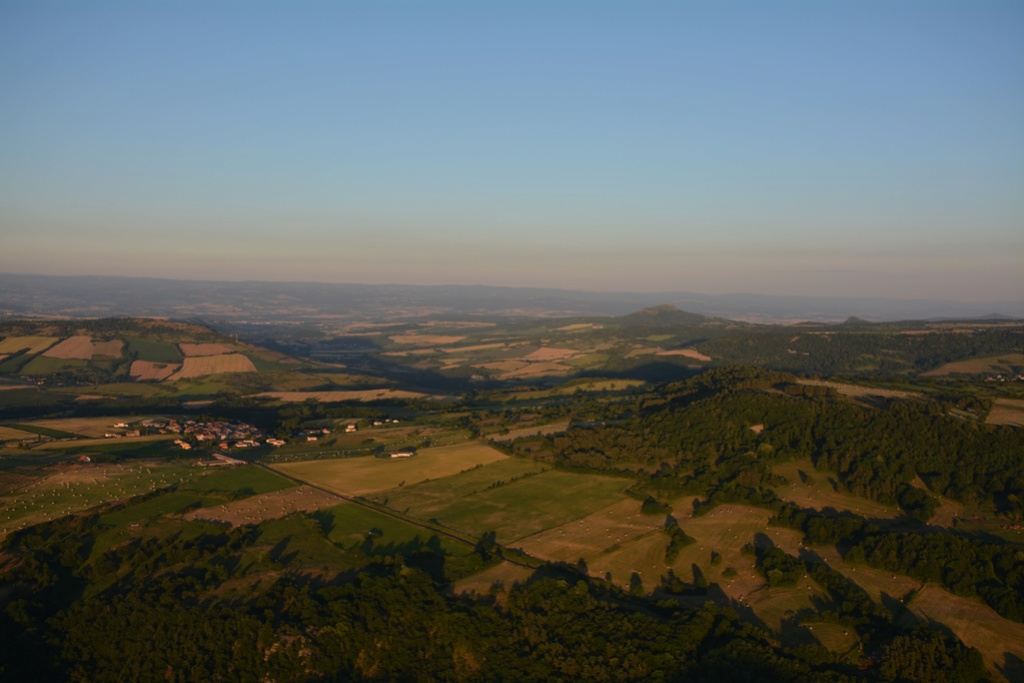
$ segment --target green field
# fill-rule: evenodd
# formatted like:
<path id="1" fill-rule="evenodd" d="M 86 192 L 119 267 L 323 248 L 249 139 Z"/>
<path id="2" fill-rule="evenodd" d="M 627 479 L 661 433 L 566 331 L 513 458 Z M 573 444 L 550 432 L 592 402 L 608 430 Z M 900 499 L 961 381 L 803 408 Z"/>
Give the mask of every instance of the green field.
<path id="1" fill-rule="evenodd" d="M 16 407 L 20 408 L 33 407 L 37 408 L 48 407 L 56 408 L 63 403 L 68 403 L 74 398 L 70 395 L 53 391 L 44 391 L 34 387 L 21 389 L 7 389 L 0 392 L 0 407 Z"/>
<path id="2" fill-rule="evenodd" d="M 195 478 L 186 486 L 182 490 L 200 493 L 235 493 L 247 495 L 258 495 L 297 486 L 295 482 L 261 467 L 247 466 L 216 469 L 201 477 Z"/>
<path id="3" fill-rule="evenodd" d="M 181 456 L 182 452 L 172 443 L 177 435 L 171 434 L 158 434 L 149 436 L 115 439 L 83 439 L 67 441 L 53 441 L 40 444 L 32 450 L 49 452 L 60 451 L 72 452 L 76 454 L 104 454 L 122 456 L 128 456 L 136 458 L 168 455 Z"/>
<path id="4" fill-rule="evenodd" d="M 418 517 L 428 518 L 450 506 L 453 500 L 460 499 L 482 492 L 497 484 L 544 471 L 547 467 L 535 461 L 518 458 L 507 458 L 441 479 L 437 479 L 381 493 L 371 497 L 375 501 L 383 503 L 397 510 L 412 509 Z"/>
<path id="5" fill-rule="evenodd" d="M 67 368 L 83 368 L 89 366 L 89 361 L 82 359 L 66 359 L 43 356 L 37 356 L 21 369 L 21 374 L 30 375 L 45 375 L 54 373 Z"/>
<path id="6" fill-rule="evenodd" d="M 160 495 L 154 498 L 131 504 L 124 508 L 107 513 L 100 517 L 100 523 L 105 526 L 114 527 L 123 527 L 130 524 L 171 514 L 183 512 L 191 508 L 217 504 L 223 501 L 222 497 L 204 496 L 195 492 L 184 490 L 179 490 Z"/>
<path id="7" fill-rule="evenodd" d="M 139 360 L 163 363 L 178 363 L 182 362 L 182 356 L 175 344 L 138 337 L 125 337 L 128 347 L 127 351 L 129 355 L 134 355 Z"/>
<path id="8" fill-rule="evenodd" d="M 431 534 L 426 530 L 390 516 L 360 505 L 345 504 L 320 511 L 313 516 L 326 525 L 328 538 L 332 541 L 345 546 L 362 544 L 372 529 L 376 544 L 382 546 L 381 551 L 385 550 L 390 546 L 394 548 L 428 538 Z M 472 548 L 464 544 L 444 538 L 439 538 L 440 544 L 448 554 L 463 555 L 472 552 Z"/>
<path id="9" fill-rule="evenodd" d="M 120 383 L 103 384 L 95 386 L 90 386 L 88 390 L 90 394 L 96 394 L 113 397 L 141 397 L 146 398 L 163 394 L 165 395 L 174 393 L 174 389 L 166 385 L 150 383 L 130 383 L 124 382 Z"/>
<path id="10" fill-rule="evenodd" d="M 43 425 L 12 423 L 4 423 L 6 427 L 38 435 L 54 438 L 82 438 L 84 435 L 50 427 Z"/>
<path id="11" fill-rule="evenodd" d="M 460 444 L 423 449 L 415 457 L 398 459 L 367 457 L 278 463 L 271 466 L 287 475 L 331 491 L 349 495 L 365 495 L 452 475 L 474 467 L 502 460 L 508 457 L 493 448 L 477 442 L 465 442 Z"/>
<path id="12" fill-rule="evenodd" d="M 408 514 L 426 518 L 435 518 L 445 525 L 473 536 L 479 536 L 486 532 L 496 531 L 499 543 L 507 544 L 539 532 L 585 516 L 625 498 L 624 490 L 629 482 L 618 478 L 551 470 L 510 482 L 504 485 L 459 497 L 453 496 L 445 503 L 434 495 L 420 497 L 425 507 L 408 506 Z M 394 494 L 388 505 L 397 510 L 404 510 L 406 506 L 400 501 L 404 492 Z"/>
<path id="13" fill-rule="evenodd" d="M 236 467 L 221 469 L 196 468 L 191 461 L 177 464 L 183 476 L 173 481 L 169 475 L 161 479 L 162 484 L 179 483 L 175 490 L 164 492 L 151 499 L 134 502 L 123 508 L 106 513 L 100 517 L 100 524 L 108 528 L 97 541 L 98 548 L 93 550 L 93 556 L 109 547 L 130 537 L 134 528 L 141 526 L 150 526 L 158 522 L 165 515 L 182 513 L 194 508 L 221 505 L 237 499 L 292 487 L 294 483 L 274 473 L 258 467 Z M 160 466 L 143 466 L 141 470 L 157 472 L 161 470 Z M 133 466 L 131 471 L 140 472 L 139 466 Z"/>

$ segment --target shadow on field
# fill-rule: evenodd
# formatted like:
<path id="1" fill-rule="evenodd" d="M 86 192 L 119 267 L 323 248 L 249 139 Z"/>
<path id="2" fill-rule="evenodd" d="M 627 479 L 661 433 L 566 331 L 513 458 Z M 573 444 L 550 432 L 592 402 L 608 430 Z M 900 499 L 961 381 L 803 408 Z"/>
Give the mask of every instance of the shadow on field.
<path id="1" fill-rule="evenodd" d="M 1015 654 L 1008 652 L 1004 652 L 1005 662 L 1003 666 L 996 668 L 1008 681 L 1024 681 L 1024 660 Z"/>

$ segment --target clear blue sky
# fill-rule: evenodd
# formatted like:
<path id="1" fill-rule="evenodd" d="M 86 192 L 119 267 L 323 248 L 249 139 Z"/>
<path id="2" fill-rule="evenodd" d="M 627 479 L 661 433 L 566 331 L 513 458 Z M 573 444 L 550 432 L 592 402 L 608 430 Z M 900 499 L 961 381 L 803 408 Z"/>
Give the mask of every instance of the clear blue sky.
<path id="1" fill-rule="evenodd" d="M 2 0 L 0 9 L 0 271 L 57 274 L 116 274 L 190 278 L 547 286 L 599 290 L 730 292 L 972 299 L 1024 298 L 1024 1 L 912 1 L 436 2 L 82 1 Z"/>

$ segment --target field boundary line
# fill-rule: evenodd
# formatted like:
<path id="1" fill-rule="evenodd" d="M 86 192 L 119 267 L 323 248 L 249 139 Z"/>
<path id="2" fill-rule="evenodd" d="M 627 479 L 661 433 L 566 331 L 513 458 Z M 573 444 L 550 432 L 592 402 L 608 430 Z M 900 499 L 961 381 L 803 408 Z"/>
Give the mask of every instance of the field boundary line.
<path id="1" fill-rule="evenodd" d="M 257 466 L 284 477 L 301 485 L 306 485 L 322 492 L 336 496 L 347 502 L 363 507 L 469 546 L 475 549 L 480 541 L 458 530 L 447 528 L 440 528 L 427 521 L 398 512 L 384 505 L 373 502 L 360 496 L 345 492 L 335 491 L 311 482 L 301 480 L 287 473 L 281 472 L 259 463 L 251 463 Z M 495 542 L 496 556 L 503 560 L 515 565 L 554 576 L 555 574 L 544 568 L 546 561 L 536 558 L 522 550 L 508 548 Z"/>

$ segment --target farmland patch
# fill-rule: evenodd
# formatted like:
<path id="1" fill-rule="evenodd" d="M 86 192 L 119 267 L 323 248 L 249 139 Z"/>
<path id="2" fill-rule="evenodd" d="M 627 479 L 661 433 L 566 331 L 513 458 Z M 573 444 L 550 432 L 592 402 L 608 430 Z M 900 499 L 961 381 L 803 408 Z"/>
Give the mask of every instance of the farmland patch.
<path id="1" fill-rule="evenodd" d="M 397 399 L 411 399 L 426 398 L 430 395 L 417 392 L 391 389 L 369 389 L 365 390 L 327 391 L 290 391 L 264 392 L 257 395 L 269 397 L 286 402 L 303 402 L 309 399 L 313 399 L 324 403 L 350 401 L 367 401 Z"/>
<path id="2" fill-rule="evenodd" d="M 945 376 L 953 374 L 1011 374 L 1015 369 L 1024 366 L 1024 354 L 1009 354 L 964 360 L 947 363 L 933 370 L 923 373 L 922 376 Z"/>
<path id="3" fill-rule="evenodd" d="M 784 500 L 794 503 L 802 507 L 820 510 L 829 507 L 842 511 L 848 511 L 865 517 L 891 519 L 902 517 L 903 513 L 897 506 L 887 505 L 837 489 L 835 485 L 839 478 L 833 473 L 816 470 L 809 458 L 780 464 L 773 468 L 774 473 L 785 477 L 790 483 L 774 487 L 777 495 Z"/>
<path id="4" fill-rule="evenodd" d="M 494 441 L 507 441 L 523 437 L 563 433 L 568 429 L 569 424 L 569 420 L 563 420 L 558 422 L 519 428 L 512 430 L 502 434 L 491 434 L 486 437 Z"/>
<path id="5" fill-rule="evenodd" d="M 564 360 L 573 357 L 578 353 L 576 350 L 567 348 L 541 347 L 523 357 L 523 360 L 534 362 L 541 361 L 555 361 Z"/>
<path id="6" fill-rule="evenodd" d="M 818 386 L 830 388 L 843 395 L 853 398 L 858 398 L 866 396 L 878 396 L 886 398 L 897 398 L 901 399 L 922 398 L 923 394 L 916 392 L 886 389 L 854 384 L 821 380 L 800 379 L 795 383 L 808 386 Z"/>
<path id="7" fill-rule="evenodd" d="M 32 433 L 17 429 L 1 425 L 0 426 L 0 440 L 18 440 L 23 439 L 34 438 L 38 435 Z"/>
<path id="8" fill-rule="evenodd" d="M 241 354 L 225 354 L 209 356 L 189 356 L 185 358 L 182 368 L 176 373 L 169 377 L 168 381 L 176 381 L 182 379 L 216 374 L 256 372 L 256 368 L 249 358 Z"/>
<path id="9" fill-rule="evenodd" d="M 453 475 L 476 466 L 504 460 L 507 456 L 492 448 L 478 442 L 465 442 L 454 445 L 422 449 L 413 457 L 400 459 L 365 457 L 325 460 L 315 460 L 274 464 L 273 468 L 295 478 L 324 488 L 328 490 L 350 495 L 366 495 L 424 481 Z"/>
<path id="10" fill-rule="evenodd" d="M 986 424 L 1016 426 L 1024 426 L 1024 399 L 1014 399 L 1000 398 L 995 400 L 994 404 L 989 413 L 986 419 Z"/>
<path id="11" fill-rule="evenodd" d="M 527 476 L 539 474 L 548 468 L 536 461 L 519 458 L 506 458 L 446 477 L 423 482 L 415 485 L 387 491 L 374 496 L 374 500 L 400 511 L 410 510 L 420 517 L 427 518 L 450 506 L 453 499 L 458 499 L 492 489 Z"/>
<path id="12" fill-rule="evenodd" d="M 658 352 L 656 355 L 661 356 L 681 356 L 705 362 L 713 361 L 711 357 L 699 352 L 695 349 L 685 348 L 683 349 L 676 349 Z"/>
<path id="13" fill-rule="evenodd" d="M 843 560 L 835 549 L 819 547 L 814 550 L 834 569 L 838 570 L 861 587 L 878 603 L 884 597 L 900 599 L 911 596 L 906 605 L 917 616 L 933 620 L 947 627 L 966 644 L 980 651 L 990 672 L 997 674 L 1005 670 L 1007 663 L 1019 674 L 1019 669 L 1014 669 L 1024 657 L 1024 624 L 1007 620 L 978 600 L 954 595 L 943 589 L 905 576 L 872 568 L 866 565 L 849 563 Z M 1014 676 L 999 676 L 1004 680 L 1015 680 Z M 1007 654 L 1017 659 L 1016 665 L 1011 661 Z"/>
<path id="14" fill-rule="evenodd" d="M 448 345 L 457 343 L 465 339 L 465 336 L 433 335 L 405 334 L 407 335 L 395 335 L 388 338 L 393 342 L 401 345 L 424 346 L 429 346 Z"/>
<path id="15" fill-rule="evenodd" d="M 73 358 L 63 358 L 49 357 L 44 354 L 34 358 L 20 370 L 21 374 L 30 375 L 50 374 L 67 368 L 84 367 L 88 367 L 88 361 L 83 359 Z"/>
<path id="16" fill-rule="evenodd" d="M 92 357 L 99 356 L 106 356 L 116 358 L 120 358 L 122 354 L 123 344 L 122 340 L 108 340 L 110 341 L 96 342 L 92 342 Z"/>
<path id="17" fill-rule="evenodd" d="M 64 465 L 48 469 L 47 474 L 18 489 L 0 496 L 0 528 L 9 531 L 91 508 L 101 503 L 128 498 L 176 483 L 180 483 L 197 474 L 197 468 L 181 461 L 162 462 L 156 461 L 137 461 L 129 464 L 104 464 Z"/>
<path id="18" fill-rule="evenodd" d="M 160 362 L 137 360 L 132 363 L 130 370 L 130 375 L 140 381 L 160 381 L 169 377 L 179 369 L 180 365 Z"/>
<path id="19" fill-rule="evenodd" d="M 466 595 L 488 595 L 498 593 L 505 593 L 518 583 L 524 583 L 535 573 L 532 569 L 507 562 L 503 562 L 454 583 L 453 588 L 457 594 Z"/>
<path id="20" fill-rule="evenodd" d="M 40 336 L 12 336 L 0 340 L 0 354 L 10 354 L 15 353 L 23 349 L 27 349 L 26 353 L 30 355 L 40 353 L 58 341 L 58 337 Z"/>
<path id="21" fill-rule="evenodd" d="M 113 439 L 104 438 L 82 439 L 67 441 L 51 441 L 37 445 L 35 450 L 88 450 L 92 452 L 113 451 L 124 451 L 140 445 L 152 446 L 156 442 L 174 440 L 177 436 L 173 434 L 157 434 L 151 435 Z"/>
<path id="22" fill-rule="evenodd" d="M 190 357 L 213 356 L 233 353 L 238 350 L 232 345 L 225 343 L 180 343 L 179 346 L 186 358 Z"/>
<path id="23" fill-rule="evenodd" d="M 92 358 L 93 354 L 93 346 L 91 337 L 82 335 L 77 335 L 65 339 L 44 352 L 43 356 L 50 358 L 65 359 L 75 359 L 88 360 Z"/>
<path id="24" fill-rule="evenodd" d="M 117 428 L 113 425 L 117 423 L 126 424 L 129 419 L 134 423 L 148 418 L 136 416 L 129 418 L 107 417 L 61 418 L 37 420 L 25 424 L 90 437 L 104 437 L 105 433 L 123 432 L 127 427 Z"/>
<path id="25" fill-rule="evenodd" d="M 135 337 L 126 337 L 128 348 L 128 353 L 133 355 L 137 360 L 158 363 L 178 364 L 182 361 L 182 356 L 177 347 L 173 343 Z"/>
<path id="26" fill-rule="evenodd" d="M 625 498 L 623 490 L 629 483 L 622 479 L 595 475 L 586 475 L 554 470 L 550 470 L 469 495 L 449 498 L 442 510 L 431 506 L 430 510 L 441 523 L 474 536 L 479 536 L 486 532 L 495 531 L 499 542 L 507 544 L 593 513 Z M 410 514 L 421 514 L 417 508 L 410 506 Z M 392 500 L 388 504 L 396 507 L 402 503 Z"/>
<path id="27" fill-rule="evenodd" d="M 1024 672 L 1021 668 L 1024 657 L 1024 624 L 1005 619 L 989 607 L 975 600 L 954 595 L 936 586 L 928 585 L 916 594 L 908 605 L 911 611 L 927 619 L 933 619 L 950 628 L 956 636 L 968 646 L 979 650 L 989 670 L 995 672 L 1002 672 L 1004 680 L 1017 680 Z"/>
<path id="28" fill-rule="evenodd" d="M 184 518 L 194 520 L 203 520 L 226 523 L 235 526 L 260 522 L 281 517 L 298 511 L 309 512 L 335 506 L 343 502 L 338 496 L 307 486 L 299 486 L 252 496 L 217 506 L 197 509 L 186 513 Z"/>
<path id="29" fill-rule="evenodd" d="M 663 515 L 642 515 L 640 502 L 629 498 L 623 498 L 615 503 L 584 517 L 521 539 L 521 547 L 530 554 L 544 559 L 574 563 L 582 557 L 588 564 L 618 547 L 634 542 L 640 537 L 663 528 L 665 519 Z"/>

